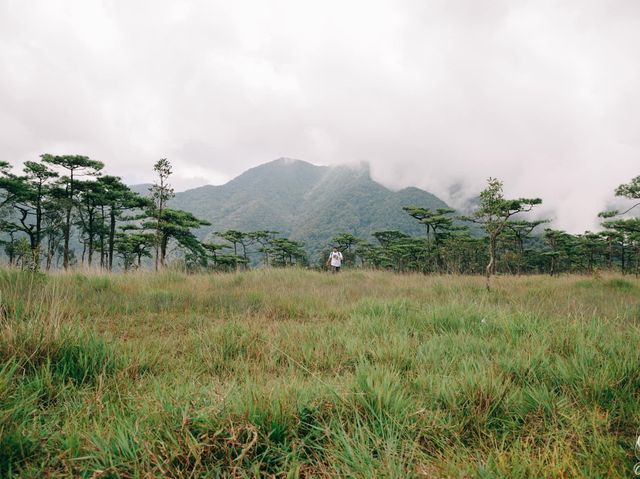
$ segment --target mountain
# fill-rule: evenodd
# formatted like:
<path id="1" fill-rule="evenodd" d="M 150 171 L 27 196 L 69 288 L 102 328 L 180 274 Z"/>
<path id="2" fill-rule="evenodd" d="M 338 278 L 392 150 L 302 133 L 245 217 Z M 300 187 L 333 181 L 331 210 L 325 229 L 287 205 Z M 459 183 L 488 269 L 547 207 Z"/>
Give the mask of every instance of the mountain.
<path id="1" fill-rule="evenodd" d="M 197 234 L 203 239 L 215 231 L 234 229 L 244 231 L 275 230 L 292 239 L 304 241 L 313 261 L 319 252 L 329 246 L 331 238 L 341 233 L 349 233 L 368 239 L 373 231 L 397 229 L 411 234 L 425 234 L 424 228 L 402 210 L 402 206 L 413 205 L 431 208 L 446 207 L 445 203 L 430 193 L 414 187 L 393 191 L 372 180 L 367 166 L 356 168 L 344 166 L 318 166 L 299 160 L 279 159 L 251 169 L 225 184 L 218 186 L 205 186 L 177 193 L 169 206 L 188 211 L 200 218 L 208 220 L 213 226 L 202 228 Z M 146 192 L 148 185 L 138 185 L 133 189 Z"/>

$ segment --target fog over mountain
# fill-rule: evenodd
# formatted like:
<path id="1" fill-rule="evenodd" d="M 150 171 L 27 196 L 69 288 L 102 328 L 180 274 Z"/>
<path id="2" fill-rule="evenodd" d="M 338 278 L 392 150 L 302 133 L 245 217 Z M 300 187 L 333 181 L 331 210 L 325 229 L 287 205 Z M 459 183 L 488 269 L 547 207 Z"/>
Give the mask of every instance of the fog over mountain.
<path id="1" fill-rule="evenodd" d="M 640 2 L 633 0 L 594 1 L 514 0 L 443 0 L 303 1 L 133 0 L 125 2 L 84 0 L 28 1 L 0 0 L 0 159 L 15 163 L 32 159 L 45 152 L 85 154 L 109 164 L 109 173 L 121 175 L 129 183 L 151 182 L 153 162 L 165 156 L 174 164 L 173 184 L 179 189 L 226 182 L 249 168 L 286 155 L 321 165 L 351 165 L 368 162 L 373 179 L 393 189 L 415 186 L 432 192 L 455 207 L 478 193 L 489 175 L 504 179 L 508 196 L 541 196 L 545 203 L 538 214 L 555 218 L 555 226 L 578 232 L 597 226 L 597 214 L 611 201 L 613 188 L 640 173 L 640 54 Z"/>

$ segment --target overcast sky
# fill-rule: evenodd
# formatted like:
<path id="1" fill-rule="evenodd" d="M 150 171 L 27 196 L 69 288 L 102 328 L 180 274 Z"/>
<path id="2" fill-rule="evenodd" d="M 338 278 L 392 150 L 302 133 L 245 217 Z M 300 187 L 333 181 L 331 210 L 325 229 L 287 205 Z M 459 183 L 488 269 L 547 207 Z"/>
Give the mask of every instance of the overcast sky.
<path id="1" fill-rule="evenodd" d="M 455 203 L 448 190 L 452 184 L 463 185 L 463 195 L 477 194 L 488 176 L 503 178 L 508 196 L 541 196 L 556 225 L 577 233 L 596 226 L 595 216 L 611 198 L 613 188 L 640 174 L 640 0 L 323 0 L 187 1 L 135 0 L 0 0 L 0 158 L 17 164 L 46 152 L 84 154 L 108 164 L 108 172 L 133 183 L 150 181 L 153 162 L 166 156 L 174 165 L 177 189 L 226 181 L 250 167 L 284 156 L 325 164 L 370 162 L 373 178 L 390 187 L 419 186 Z"/>

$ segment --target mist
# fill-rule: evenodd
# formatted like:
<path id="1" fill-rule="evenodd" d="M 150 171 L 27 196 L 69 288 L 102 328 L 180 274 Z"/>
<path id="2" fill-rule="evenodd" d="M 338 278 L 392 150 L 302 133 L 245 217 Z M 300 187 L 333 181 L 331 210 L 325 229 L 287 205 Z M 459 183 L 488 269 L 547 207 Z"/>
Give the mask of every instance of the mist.
<path id="1" fill-rule="evenodd" d="M 174 164 L 173 182 L 177 189 L 225 182 L 252 166 L 285 156 L 325 165 L 369 163 L 373 178 L 391 189 L 414 185 L 428 190 L 457 207 L 479 192 L 490 175 L 504 180 L 506 196 L 542 197 L 544 204 L 537 214 L 554 219 L 554 226 L 574 233 L 598 227 L 597 213 L 611 204 L 615 187 L 640 174 L 640 96 L 636 93 L 640 78 L 640 1 L 624 0 L 602 2 L 509 0 L 480 3 L 474 0 L 311 2 L 292 1 L 64 1 L 57 2 L 0 0 L 0 159 L 17 164 L 46 152 L 84 154 L 109 164 L 110 172 L 133 184 L 152 181 L 152 163 L 165 156 Z"/>

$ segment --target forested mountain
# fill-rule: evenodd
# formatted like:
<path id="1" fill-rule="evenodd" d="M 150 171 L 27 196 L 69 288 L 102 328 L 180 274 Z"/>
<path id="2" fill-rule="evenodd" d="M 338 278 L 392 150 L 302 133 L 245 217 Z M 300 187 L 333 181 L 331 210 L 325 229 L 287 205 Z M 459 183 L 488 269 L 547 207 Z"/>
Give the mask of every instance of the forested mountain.
<path id="1" fill-rule="evenodd" d="M 198 217 L 210 222 L 211 226 L 201 228 L 197 233 L 203 239 L 213 232 L 234 229 L 242 231 L 274 230 L 293 240 L 304 241 L 309 252 L 313 256 L 330 244 L 331 238 L 341 233 L 350 233 L 359 237 L 369 238 L 372 232 L 384 230 L 399 230 L 411 234 L 424 234 L 424 228 L 402 210 L 402 206 L 417 205 L 433 209 L 447 206 L 444 202 L 428 192 L 415 188 L 406 188 L 399 191 L 393 191 L 372 180 L 368 168 L 364 166 L 354 168 L 343 166 L 330 167 L 313 165 L 299 160 L 279 159 L 251 169 L 225 184 L 218 186 L 205 186 L 177 193 L 170 203 L 171 207 L 188 211 Z M 133 188 L 142 193 L 146 188 L 141 184 Z"/>

